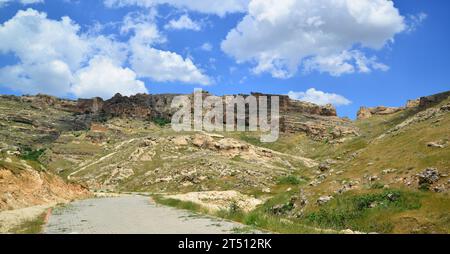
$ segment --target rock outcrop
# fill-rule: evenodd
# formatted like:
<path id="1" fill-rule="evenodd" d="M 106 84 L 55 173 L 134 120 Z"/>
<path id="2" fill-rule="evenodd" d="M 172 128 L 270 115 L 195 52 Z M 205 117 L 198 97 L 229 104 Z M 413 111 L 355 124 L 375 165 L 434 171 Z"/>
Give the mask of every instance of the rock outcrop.
<path id="1" fill-rule="evenodd" d="M 450 96 L 450 91 L 445 92 L 429 96 L 425 96 L 418 99 L 408 100 L 404 107 L 388 107 L 382 106 L 367 108 L 369 107 L 361 107 L 357 114 L 357 119 L 361 120 L 370 118 L 377 115 L 388 115 L 392 114 L 408 109 L 412 109 L 417 108 L 415 109 L 421 110 L 426 109 L 440 103 L 446 99 Z"/>
<path id="2" fill-rule="evenodd" d="M 160 94 L 156 95 L 146 94 L 139 94 L 128 97 L 117 94 L 110 99 L 105 101 L 100 98 L 86 99 L 78 99 L 75 111 L 82 113 L 88 113 L 101 114 L 114 117 L 135 117 L 147 119 L 156 118 L 169 118 L 173 115 L 174 111 L 171 107 L 171 103 L 175 96 L 179 94 Z M 292 113 L 307 114 L 325 116 L 337 116 L 336 109 L 331 105 L 321 106 L 311 103 L 293 100 L 284 95 L 279 95 L 256 93 L 252 93 L 257 99 L 261 96 L 267 96 L 269 109 L 270 109 L 270 100 L 272 96 L 278 96 L 280 104 L 280 113 Z M 242 95 L 244 98 L 249 95 Z M 206 91 L 205 96 L 209 94 Z"/>
<path id="3" fill-rule="evenodd" d="M 368 108 L 366 107 L 361 107 L 358 112 L 357 114 L 357 118 L 361 120 L 370 118 L 375 115 L 388 115 L 396 113 L 405 109 L 402 107 L 391 107 L 379 106 L 377 107 Z"/>
<path id="4" fill-rule="evenodd" d="M 434 105 L 438 104 L 446 99 L 450 96 L 450 91 L 446 91 L 448 92 L 445 92 L 429 96 L 421 97 L 419 100 L 419 107 L 422 108 L 427 108 Z"/>
<path id="5" fill-rule="evenodd" d="M 66 183 L 59 177 L 47 172 L 40 172 L 30 168 L 22 171 L 20 173 L 16 173 L 6 168 L 0 166 L 0 211 L 22 208 L 35 205 L 40 205 L 52 203 L 61 203 L 68 202 L 74 199 L 86 197 L 90 195 L 88 191 L 79 185 Z"/>
<path id="6" fill-rule="evenodd" d="M 350 135 L 357 135 L 358 131 L 355 127 L 351 126 L 351 121 L 343 119 L 337 117 L 336 109 L 331 105 L 320 106 L 312 103 L 304 102 L 290 99 L 288 96 L 282 95 L 255 93 L 250 93 L 258 99 L 262 96 L 268 97 L 268 112 L 270 116 L 271 103 L 271 96 L 279 96 L 280 120 L 280 128 L 282 132 L 292 133 L 299 132 L 303 132 L 317 140 L 329 139 L 329 140 L 341 138 Z M 143 94 L 139 94 L 128 97 L 117 94 L 110 99 L 105 101 L 100 98 L 86 99 L 78 99 L 74 112 L 93 115 L 96 119 L 102 119 L 114 117 L 137 118 L 147 120 L 161 119 L 170 120 L 175 111 L 171 106 L 171 102 L 177 94 L 161 94 L 157 95 Z M 246 122 L 249 123 L 248 114 L 248 108 L 246 108 Z M 203 96 L 210 95 L 204 91 Z M 247 95 L 240 95 L 245 98 Z M 226 116 L 223 117 L 225 122 Z M 226 102 L 224 97 L 224 104 Z"/>
<path id="7" fill-rule="evenodd" d="M 171 103 L 173 98 L 178 95 L 172 94 L 153 95 L 147 94 L 139 94 L 129 97 L 117 94 L 110 99 L 105 101 L 101 98 L 85 99 L 79 99 L 77 102 L 77 112 L 97 115 L 105 117 L 124 117 L 144 119 L 150 120 L 156 118 L 166 118 L 170 119 L 173 113 L 173 109 L 171 109 Z"/>

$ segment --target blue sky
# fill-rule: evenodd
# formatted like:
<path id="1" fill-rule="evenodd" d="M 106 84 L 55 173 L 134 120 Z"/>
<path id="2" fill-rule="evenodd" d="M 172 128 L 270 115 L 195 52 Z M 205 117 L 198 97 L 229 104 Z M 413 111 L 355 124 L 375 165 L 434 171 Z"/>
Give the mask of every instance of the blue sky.
<path id="1" fill-rule="evenodd" d="M 295 98 L 323 104 L 328 103 L 336 104 L 339 115 L 354 118 L 359 106 L 401 106 L 409 99 L 450 90 L 450 34 L 448 34 L 450 2 L 439 0 L 396 0 L 393 5 L 389 0 L 340 0 L 333 4 L 329 1 L 282 0 L 276 1 L 264 0 L 190 1 L 168 0 L 91 0 L 87 1 L 53 0 L 0 0 L 0 94 L 47 93 L 69 98 L 100 96 L 106 98 L 117 92 L 132 94 L 140 92 L 159 93 L 192 93 L 194 88 L 200 87 L 217 95 L 256 92 L 288 94 Z"/>

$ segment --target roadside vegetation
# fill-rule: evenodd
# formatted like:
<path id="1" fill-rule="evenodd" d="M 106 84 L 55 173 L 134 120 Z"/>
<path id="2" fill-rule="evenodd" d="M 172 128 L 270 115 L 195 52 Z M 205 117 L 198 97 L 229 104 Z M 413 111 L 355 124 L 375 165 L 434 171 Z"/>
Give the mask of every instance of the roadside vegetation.
<path id="1" fill-rule="evenodd" d="M 15 227 L 9 230 L 9 233 L 16 234 L 39 234 L 43 232 L 43 228 L 45 224 L 46 213 L 47 212 L 43 213 L 35 219 L 26 221 Z"/>
<path id="2" fill-rule="evenodd" d="M 431 210 L 444 210 L 450 208 L 444 197 L 434 199 L 434 207 L 429 207 L 430 201 L 430 193 L 414 191 L 392 189 L 366 193 L 356 192 L 347 193 L 334 199 L 327 204 L 307 210 L 300 214 L 291 213 L 296 209 L 288 202 L 292 197 L 292 192 L 278 193 L 251 212 L 245 212 L 233 203 L 227 208 L 214 213 L 195 203 L 171 199 L 167 199 L 159 195 L 153 197 L 157 203 L 199 213 L 207 214 L 234 221 L 259 229 L 279 233 L 343 233 L 347 230 L 364 233 L 399 233 L 405 230 L 416 231 L 416 233 L 433 232 L 449 233 L 450 223 L 450 215 L 439 214 L 439 223 L 428 223 L 428 228 L 419 227 L 419 221 L 415 224 L 402 224 L 402 221 L 412 220 L 411 215 L 422 217 L 437 216 L 436 214 L 427 214 Z M 275 205 L 279 210 L 278 214 L 273 213 Z"/>

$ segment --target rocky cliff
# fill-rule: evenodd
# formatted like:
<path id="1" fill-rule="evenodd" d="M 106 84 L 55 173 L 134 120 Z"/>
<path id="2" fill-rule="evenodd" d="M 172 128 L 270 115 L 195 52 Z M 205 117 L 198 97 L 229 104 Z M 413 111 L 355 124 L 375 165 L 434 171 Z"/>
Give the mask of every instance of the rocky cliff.
<path id="1" fill-rule="evenodd" d="M 282 132 L 304 132 L 318 140 L 329 139 L 334 139 L 349 135 L 357 135 L 357 129 L 351 126 L 351 122 L 337 117 L 336 109 L 331 105 L 321 106 L 311 103 L 294 100 L 290 99 L 288 96 L 282 95 L 255 93 L 250 94 L 256 97 L 267 96 L 269 109 L 272 96 L 279 96 L 280 113 L 281 117 L 280 122 Z M 116 117 L 135 118 L 149 120 L 153 120 L 157 118 L 161 118 L 169 121 L 174 113 L 174 109 L 171 108 L 172 99 L 179 94 L 161 94 L 157 95 L 145 94 L 139 94 L 128 97 L 117 94 L 110 99 L 105 101 L 100 98 L 86 99 L 79 99 L 75 108 L 75 112 L 94 115 L 98 118 L 107 118 Z M 206 91 L 203 96 L 209 95 Z M 245 97 L 249 95 L 241 95 Z"/>
<path id="2" fill-rule="evenodd" d="M 139 94 L 128 97 L 117 94 L 110 99 L 105 101 L 100 98 L 86 99 L 79 99 L 77 102 L 76 111 L 82 113 L 90 113 L 101 114 L 113 117 L 129 117 L 145 119 L 151 119 L 157 117 L 166 118 L 170 119 L 174 111 L 171 107 L 171 103 L 174 97 L 180 94 L 160 94 L 156 95 L 146 94 Z M 289 96 L 257 93 L 252 93 L 254 97 L 267 96 L 269 99 L 273 96 L 278 96 L 280 99 L 280 110 L 282 114 L 291 113 L 308 114 L 326 116 L 336 116 L 336 110 L 332 105 L 320 106 L 315 104 L 293 100 L 288 97 Z M 243 95 L 244 97 L 248 95 Z"/>
<path id="3" fill-rule="evenodd" d="M 401 107 L 388 107 L 384 106 L 372 107 L 361 107 L 357 114 L 357 119 L 361 120 L 370 118 L 374 116 L 381 115 L 390 115 L 404 110 L 414 108 L 412 109 L 422 110 L 435 105 L 446 99 L 450 96 L 450 91 L 445 92 L 429 96 L 425 96 L 418 99 L 408 100 L 405 106 Z"/>

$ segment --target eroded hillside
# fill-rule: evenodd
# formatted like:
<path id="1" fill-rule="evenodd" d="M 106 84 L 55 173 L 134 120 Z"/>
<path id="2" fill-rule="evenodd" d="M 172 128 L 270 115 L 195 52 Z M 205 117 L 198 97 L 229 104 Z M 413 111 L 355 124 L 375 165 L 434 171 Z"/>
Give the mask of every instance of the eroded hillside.
<path id="1" fill-rule="evenodd" d="M 425 97 L 402 108 L 381 108 L 361 110 L 359 121 L 338 118 L 334 109 L 282 98 L 281 106 L 283 133 L 276 143 L 260 143 L 258 133 L 240 132 L 206 133 L 174 132 L 167 121 L 171 115 L 170 102 L 174 95 L 139 95 L 132 97 L 116 96 L 107 101 L 99 99 L 72 101 L 45 96 L 18 97 L 4 96 L 0 98 L 0 132 L 2 180 L 2 200 L 9 196 L 8 203 L 19 202 L 19 196 L 11 199 L 11 193 L 17 193 L 16 189 L 6 188 L 5 175 L 9 186 L 17 184 L 10 176 L 26 178 L 28 173 L 40 174 L 46 183 L 47 177 L 60 176 L 55 185 L 70 189 L 75 188 L 74 193 L 84 193 L 74 183 L 82 185 L 92 191 L 115 192 L 142 192 L 163 194 L 157 199 L 170 203 L 166 196 L 200 204 L 207 207 L 216 207 L 214 213 L 251 225 L 281 232 L 308 232 L 311 228 L 395 233 L 434 232 L 450 232 L 449 172 L 450 168 L 450 101 L 448 93 L 432 97 Z M 60 193 L 59 189 L 45 188 L 56 196 Z M 22 205 L 35 203 L 25 200 Z M 249 210 L 248 203 L 256 204 Z M 46 197 L 38 192 L 35 196 Z"/>

